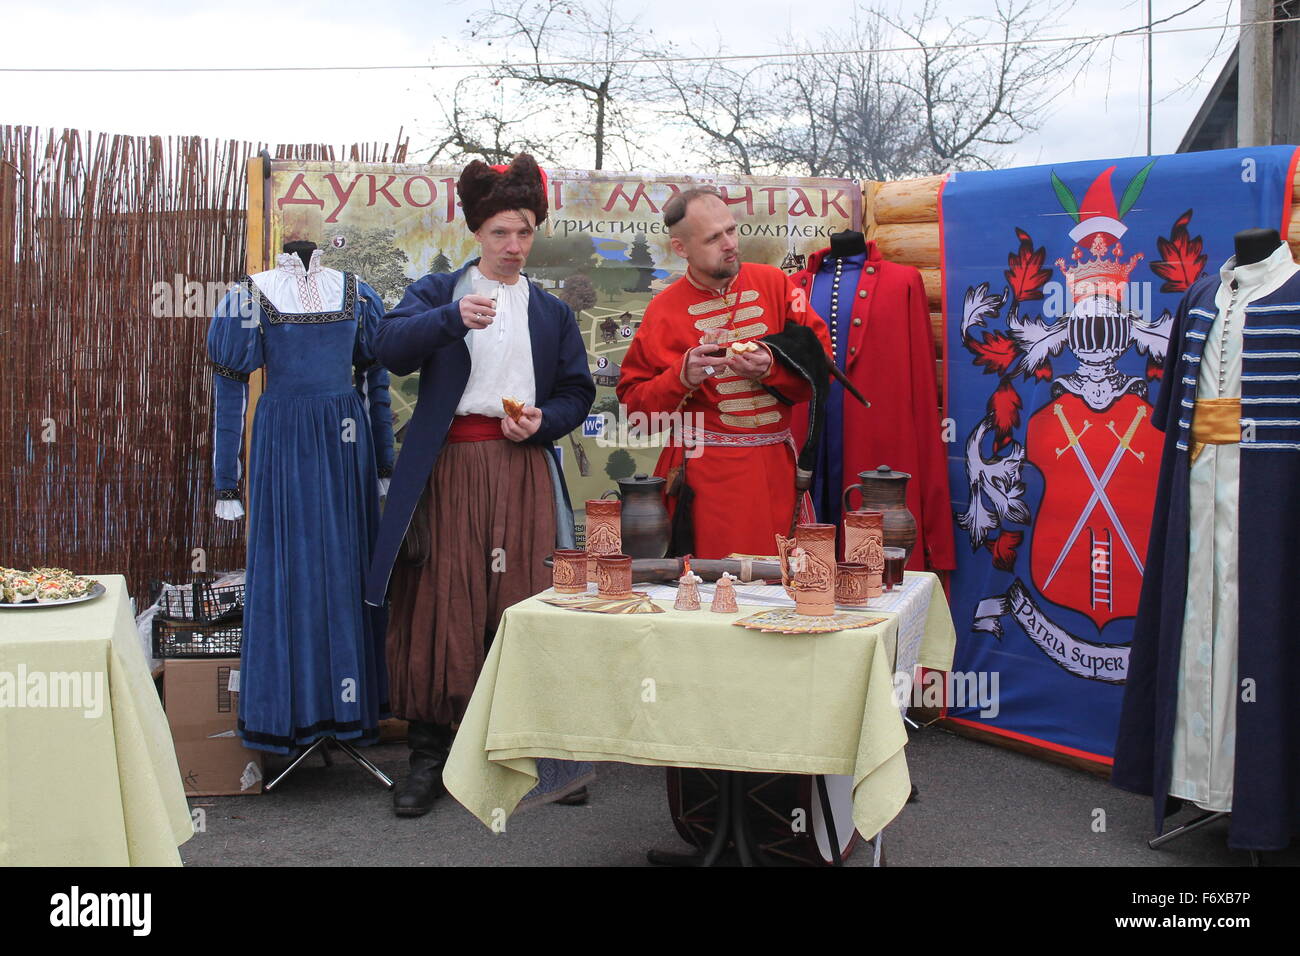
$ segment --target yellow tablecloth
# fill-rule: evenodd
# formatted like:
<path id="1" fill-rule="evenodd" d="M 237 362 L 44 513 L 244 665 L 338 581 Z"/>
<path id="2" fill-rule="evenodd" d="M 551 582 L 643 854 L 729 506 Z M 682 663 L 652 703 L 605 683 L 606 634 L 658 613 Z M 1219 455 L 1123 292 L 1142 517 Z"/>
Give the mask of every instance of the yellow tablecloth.
<path id="1" fill-rule="evenodd" d="M 108 575 L 95 578 L 107 587 L 104 596 L 85 603 L 48 608 L 0 610 L 0 865 L 131 866 L 181 865 L 178 848 L 193 832 L 168 725 L 137 636 L 124 577 Z M 42 703 L 39 688 L 50 688 Z"/>
<path id="2" fill-rule="evenodd" d="M 885 612 L 866 612 L 888 620 L 869 628 L 806 636 L 765 634 L 733 626 L 733 621 L 761 610 L 750 605 L 731 615 L 669 610 L 662 614 L 606 615 L 566 610 L 530 598 L 506 610 L 442 776 L 450 793 L 485 824 L 500 830 L 520 799 L 536 784 L 535 757 L 750 771 L 851 775 L 854 781 L 853 816 L 858 831 L 871 837 L 902 809 L 911 789 L 903 752 L 906 735 L 894 698 L 891 668 L 898 618 Z M 922 666 L 950 670 L 956 632 L 936 577 L 919 659 Z"/>

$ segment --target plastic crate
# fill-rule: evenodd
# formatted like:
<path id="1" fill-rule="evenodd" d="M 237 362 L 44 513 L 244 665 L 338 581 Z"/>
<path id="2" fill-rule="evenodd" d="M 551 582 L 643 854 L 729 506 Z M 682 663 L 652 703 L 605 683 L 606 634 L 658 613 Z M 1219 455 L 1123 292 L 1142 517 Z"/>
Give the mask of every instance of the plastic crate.
<path id="1" fill-rule="evenodd" d="M 234 620 L 208 623 L 174 623 L 155 616 L 152 627 L 153 658 L 160 659 L 197 658 L 220 656 L 232 657 L 240 655 L 242 632 L 242 617 Z"/>
<path id="2" fill-rule="evenodd" d="M 223 620 L 242 614 L 245 588 L 243 584 L 215 587 L 197 579 L 192 585 L 166 590 L 159 595 L 159 615 L 173 621 L 189 621 L 202 622 Z"/>

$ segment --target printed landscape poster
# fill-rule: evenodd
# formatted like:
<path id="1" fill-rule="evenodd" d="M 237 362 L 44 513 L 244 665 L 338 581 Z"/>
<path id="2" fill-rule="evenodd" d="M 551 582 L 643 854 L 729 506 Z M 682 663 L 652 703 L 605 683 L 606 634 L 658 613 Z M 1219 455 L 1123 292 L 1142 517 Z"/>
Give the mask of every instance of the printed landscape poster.
<path id="1" fill-rule="evenodd" d="M 959 553 L 950 597 L 959 639 L 954 671 L 999 673 L 1000 701 L 995 715 L 957 707 L 950 717 L 1088 759 L 1108 762 L 1113 750 L 1142 578 L 1164 437 L 1150 422 L 1167 355 L 1173 315 L 1186 288 L 1203 275 L 1214 275 L 1232 254 L 1234 233 L 1263 226 L 1287 234 L 1296 150 L 1292 147 L 1257 148 L 954 174 L 941 190 L 948 415 L 954 428 L 949 461 Z"/>
<path id="2" fill-rule="evenodd" d="M 548 170 L 550 212 L 536 239 L 526 267 L 528 277 L 572 305 L 587 344 L 590 367 L 597 385 L 597 401 L 587 421 L 560 445 L 566 479 L 575 505 L 617 488 L 616 479 L 654 470 L 657 447 L 630 447 L 619 439 L 619 411 L 614 389 L 622 361 L 651 298 L 684 272 L 685 264 L 672 253 L 662 219 L 662 206 L 676 191 L 706 182 L 718 187 L 738 220 L 742 259 L 798 270 L 810 253 L 829 245 L 830 234 L 861 224 L 861 191 L 851 180 L 740 177 L 646 176 L 622 173 Z M 312 240 L 324 250 L 323 265 L 355 273 L 374 287 L 390 308 L 399 301 L 408 283 L 429 272 L 453 272 L 476 255 L 477 245 L 465 225 L 454 191 L 460 167 L 274 160 L 264 196 L 271 252 L 293 239 Z M 409 420 L 417 393 L 417 375 L 394 380 L 391 399 L 398 429 Z"/>

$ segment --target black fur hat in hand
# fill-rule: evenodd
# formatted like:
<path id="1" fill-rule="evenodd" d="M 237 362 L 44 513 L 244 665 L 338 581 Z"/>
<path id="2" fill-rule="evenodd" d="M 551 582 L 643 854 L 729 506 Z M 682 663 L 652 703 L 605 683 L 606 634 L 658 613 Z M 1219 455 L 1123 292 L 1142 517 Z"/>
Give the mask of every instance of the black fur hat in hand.
<path id="1" fill-rule="evenodd" d="M 522 152 L 508 165 L 491 166 L 479 160 L 472 161 L 462 172 L 457 185 L 457 190 L 469 229 L 475 233 L 484 222 L 502 211 L 524 209 L 532 211 L 535 216 L 534 225 L 540 225 L 546 218 L 548 210 L 546 176 L 531 155 Z"/>

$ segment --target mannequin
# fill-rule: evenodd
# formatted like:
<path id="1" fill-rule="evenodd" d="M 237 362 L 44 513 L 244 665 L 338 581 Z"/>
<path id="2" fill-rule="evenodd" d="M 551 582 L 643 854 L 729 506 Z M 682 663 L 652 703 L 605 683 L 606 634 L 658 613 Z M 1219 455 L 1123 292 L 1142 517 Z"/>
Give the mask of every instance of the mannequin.
<path id="1" fill-rule="evenodd" d="M 830 328 L 835 361 L 871 405 L 869 409 L 855 402 L 844 403 L 844 388 L 833 380 L 826 407 L 825 436 L 814 472 L 812 498 L 819 522 L 840 524 L 844 487 L 855 482 L 857 473 L 885 464 L 913 475 L 907 490 L 907 504 L 918 523 L 918 540 L 908 566 L 915 570 L 955 568 L 955 557 L 945 449 L 942 443 L 934 371 L 935 354 L 928 302 L 921 275 L 915 268 L 885 261 L 876 246 L 856 230 L 846 230 L 832 235 L 829 248 L 813 254 L 807 268 L 793 277 L 795 285 L 807 290 L 809 306 L 825 319 Z M 795 413 L 792 428 L 797 445 L 803 442 L 807 414 Z"/>
<path id="2" fill-rule="evenodd" d="M 1281 240 L 1278 231 L 1274 229 L 1247 229 L 1234 234 L 1235 261 L 1237 266 L 1246 265 L 1262 261 L 1277 250 Z"/>
<path id="3" fill-rule="evenodd" d="M 865 236 L 861 233 L 850 229 L 831 235 L 830 253 L 834 257 L 841 258 L 850 256 L 863 255 L 867 250 Z"/>
<path id="4" fill-rule="evenodd" d="M 282 252 L 300 256 L 305 270 L 310 268 L 312 254 L 317 248 L 317 244 L 309 240 L 291 240 L 285 242 L 282 247 Z"/>
<path id="5" fill-rule="evenodd" d="M 1300 673 L 1300 658 L 1294 652 L 1294 619 L 1300 608 L 1294 581 L 1299 552 L 1300 512 L 1287 490 L 1300 482 L 1300 270 L 1275 229 L 1249 229 L 1234 235 L 1236 254 L 1220 271 L 1193 284 L 1180 305 L 1152 423 L 1167 432 L 1115 757 L 1113 781 L 1122 788 L 1153 795 L 1156 830 L 1160 832 L 1168 803 L 1183 799 L 1212 814 L 1230 813 L 1229 846 L 1249 850 L 1283 849 L 1300 827 L 1300 762 L 1289 698 Z"/>
<path id="6" fill-rule="evenodd" d="M 379 719 L 387 716 L 387 680 L 383 660 L 384 615 L 363 604 L 363 577 L 378 525 L 380 477 L 391 473 L 393 453 L 387 372 L 373 360 L 373 343 L 384 308 L 376 292 L 354 276 L 322 267 L 314 242 L 288 242 L 273 269 L 245 278 L 220 304 L 208 330 L 208 350 L 214 369 L 214 465 L 218 517 L 230 521 L 244 517 L 240 489 L 249 374 L 261 367 L 267 370 L 266 388 L 257 405 L 250 445 L 248 488 L 253 498 L 247 526 L 248 549 L 238 729 L 246 747 L 286 754 L 324 738 L 370 742 L 377 739 Z"/>

